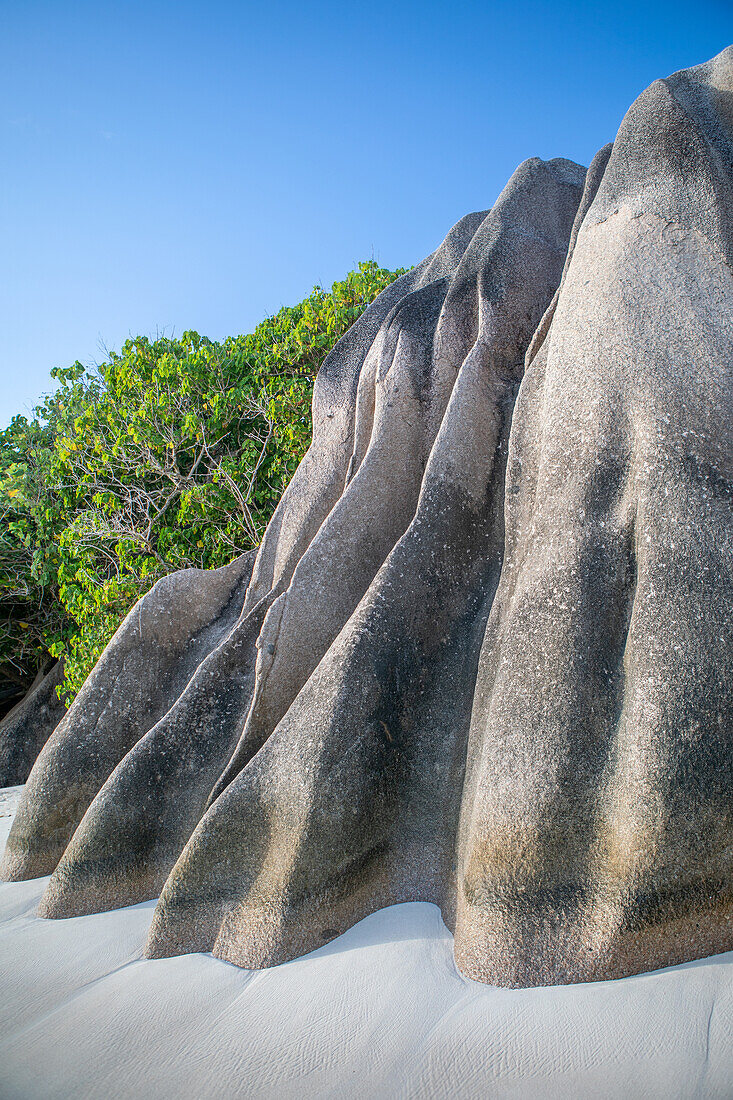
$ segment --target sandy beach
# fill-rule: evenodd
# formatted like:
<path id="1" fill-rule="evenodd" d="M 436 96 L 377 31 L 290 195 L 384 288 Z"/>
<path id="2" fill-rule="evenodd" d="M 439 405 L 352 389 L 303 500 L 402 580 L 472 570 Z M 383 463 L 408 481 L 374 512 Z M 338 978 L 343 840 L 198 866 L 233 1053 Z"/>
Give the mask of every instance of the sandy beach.
<path id="1" fill-rule="evenodd" d="M 104 1098 L 325 1097 L 460 1097 L 730 1097 L 733 1074 L 733 953 L 615 982 L 523 990 L 497 989 L 464 979 L 454 966 L 451 937 L 434 905 L 396 905 L 372 915 L 338 939 L 307 956 L 267 971 L 248 972 L 201 953 L 148 962 L 140 956 L 155 902 L 82 918 L 53 921 L 37 919 L 35 909 L 47 879 L 0 885 L 0 1095 L 17 1100 Z M 4 843 L 21 787 L 0 791 L 0 842 Z"/>

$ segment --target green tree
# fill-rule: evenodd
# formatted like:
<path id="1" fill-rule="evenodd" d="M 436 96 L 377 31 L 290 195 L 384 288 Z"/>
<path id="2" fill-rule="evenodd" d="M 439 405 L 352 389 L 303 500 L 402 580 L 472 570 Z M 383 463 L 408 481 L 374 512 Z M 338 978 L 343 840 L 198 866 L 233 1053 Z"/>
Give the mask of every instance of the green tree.
<path id="1" fill-rule="evenodd" d="M 216 567 L 258 544 L 277 503 L 310 442 L 312 384 L 325 355 L 380 291 L 399 275 L 365 262 L 327 292 L 317 286 L 308 298 L 261 323 L 252 334 L 215 342 L 189 331 L 175 338 L 135 338 L 93 371 L 79 365 L 54 373 L 59 387 L 29 422 L 17 417 L 5 434 L 11 444 L 0 468 L 0 508 L 9 508 L 8 543 L 0 545 L 0 596 L 8 623 L 0 638 L 0 661 L 32 670 L 48 652 L 65 659 L 65 693 L 73 698 L 128 609 L 162 574 L 189 566 Z"/>
<path id="2" fill-rule="evenodd" d="M 90 379 L 86 378 L 79 364 L 50 372 L 59 385 L 57 393 L 46 398 L 36 409 L 31 419 L 18 415 L 0 434 L 0 706 L 3 710 L 30 687 L 35 675 L 50 663 L 50 648 L 69 627 L 68 616 L 60 600 L 58 574 L 62 558 L 59 540 L 75 496 L 74 488 L 58 479 L 55 446 L 58 435 L 74 422 L 75 416 L 94 399 L 96 391 Z"/>

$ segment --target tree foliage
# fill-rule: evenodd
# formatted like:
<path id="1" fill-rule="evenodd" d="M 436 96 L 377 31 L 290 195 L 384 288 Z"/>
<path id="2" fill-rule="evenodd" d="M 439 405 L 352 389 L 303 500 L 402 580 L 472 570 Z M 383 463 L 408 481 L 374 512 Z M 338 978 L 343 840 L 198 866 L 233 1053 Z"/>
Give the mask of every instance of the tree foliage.
<path id="1" fill-rule="evenodd" d="M 132 339 L 93 371 L 80 365 L 51 371 L 58 388 L 28 418 L 16 417 L 0 437 L 0 680 L 6 691 L 26 686 L 50 655 L 65 658 L 65 695 L 72 698 L 131 605 L 163 574 L 188 566 L 212 568 L 257 545 L 280 497 L 310 442 L 312 382 L 326 354 L 379 292 L 399 275 L 368 261 L 327 292 L 318 286 L 306 300 L 262 322 L 252 334 L 216 342 L 188 331 L 180 338 Z"/>

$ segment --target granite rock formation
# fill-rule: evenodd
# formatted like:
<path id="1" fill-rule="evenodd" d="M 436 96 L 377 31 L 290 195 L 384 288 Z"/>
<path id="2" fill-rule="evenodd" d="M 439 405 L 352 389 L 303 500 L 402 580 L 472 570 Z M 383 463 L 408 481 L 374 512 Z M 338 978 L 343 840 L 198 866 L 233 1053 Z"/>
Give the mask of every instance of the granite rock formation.
<path id="1" fill-rule="evenodd" d="M 63 681 L 63 662 L 56 661 L 48 671 L 42 670 L 26 693 L 0 721 L 0 787 L 14 786 L 25 783 L 38 754 L 66 712 L 66 705 L 58 698 L 57 689 Z"/>
<path id="2" fill-rule="evenodd" d="M 202 949 L 245 967 L 267 967 L 320 946 L 378 907 L 406 900 L 435 901 L 454 930 L 457 965 L 472 978 L 513 986 L 605 979 L 733 948 L 733 363 L 733 49 L 651 86 L 631 107 L 616 138 L 585 171 L 569 161 L 526 161 L 490 210 L 463 218 L 433 255 L 386 290 L 329 355 L 315 384 L 313 444 L 279 505 L 258 552 L 213 572 L 187 571 L 164 579 L 132 610 L 33 768 L 5 853 L 3 874 L 16 879 L 53 873 L 40 910 L 46 917 L 67 917 L 160 896 L 146 950 L 151 957 Z"/>

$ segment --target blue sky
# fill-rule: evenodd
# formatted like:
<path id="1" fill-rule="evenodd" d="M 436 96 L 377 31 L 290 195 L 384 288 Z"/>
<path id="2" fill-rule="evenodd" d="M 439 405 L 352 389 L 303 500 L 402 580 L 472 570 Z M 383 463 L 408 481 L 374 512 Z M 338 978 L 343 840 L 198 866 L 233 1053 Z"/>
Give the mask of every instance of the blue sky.
<path id="1" fill-rule="evenodd" d="M 733 41 L 733 0 L 652 3 L 440 2 L 217 2 L 73 3 L 2 0 L 1 62 L 2 200 L 0 210 L 5 276 L 0 308 L 0 424 L 29 407 L 49 386 L 53 366 L 98 361 L 131 334 L 195 330 L 215 338 L 250 330 L 264 316 L 345 274 L 358 260 L 373 257 L 390 267 L 413 264 L 431 251 L 459 216 L 491 204 L 516 165 L 527 156 L 566 156 L 587 164 L 598 147 L 612 139 L 628 105 L 655 78 L 707 59 Z"/>

